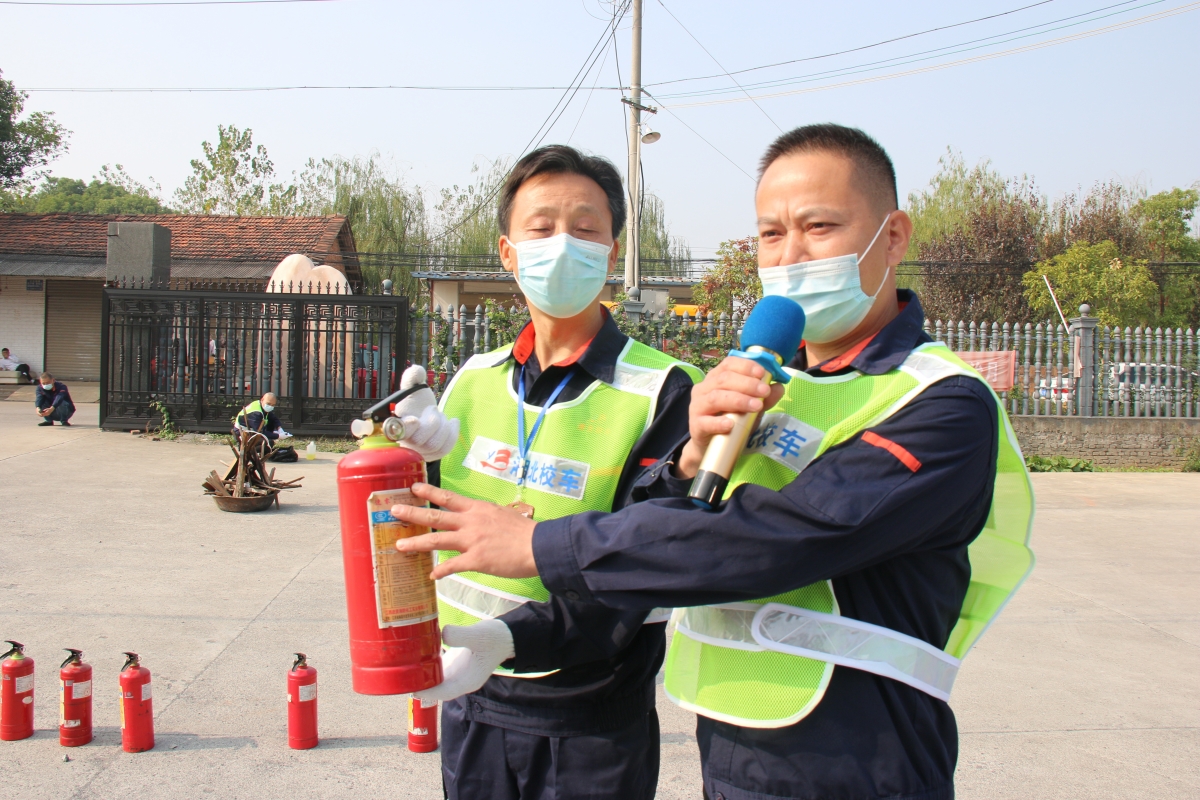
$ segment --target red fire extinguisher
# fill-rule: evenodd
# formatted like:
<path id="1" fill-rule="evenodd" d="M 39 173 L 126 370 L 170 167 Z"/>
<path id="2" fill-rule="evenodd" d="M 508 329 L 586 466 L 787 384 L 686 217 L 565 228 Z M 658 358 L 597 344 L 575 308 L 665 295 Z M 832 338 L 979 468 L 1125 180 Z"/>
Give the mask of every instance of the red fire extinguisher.
<path id="1" fill-rule="evenodd" d="M 317 714 L 317 670 L 308 665 L 305 653 L 295 653 L 296 658 L 288 675 L 288 744 L 291 749 L 310 749 L 318 745 Z"/>
<path id="2" fill-rule="evenodd" d="M 11 640 L 5 640 L 12 647 L 0 657 L 0 673 L 2 677 L 0 684 L 0 740 L 9 741 L 25 739 L 33 734 L 34 702 L 34 659 L 24 656 L 22 643 Z"/>
<path id="3" fill-rule="evenodd" d="M 431 554 L 400 554 L 393 545 L 397 539 L 426 533 L 428 529 L 395 521 L 389 510 L 396 504 L 425 504 L 412 496 L 410 486 L 425 479 L 425 466 L 421 455 L 396 445 L 404 431 L 399 419 L 390 415 L 393 405 L 415 391 L 428 389 L 423 384 L 390 396 L 368 410 L 351 428 L 360 441 L 360 449 L 344 457 L 338 464 L 338 492 L 349 625 L 353 691 L 373 695 L 412 693 L 441 683 L 442 675 L 435 586 L 428 576 L 432 569 Z"/>
<path id="4" fill-rule="evenodd" d="M 435 700 L 427 704 L 414 697 L 409 700 L 408 749 L 413 752 L 420 753 L 432 752 L 438 748 L 438 733 L 437 729 L 438 713 L 438 704 Z"/>
<path id="5" fill-rule="evenodd" d="M 82 650 L 66 648 L 70 654 L 60 667 L 60 721 L 59 736 L 61 745 L 69 747 L 84 745 L 92 741 L 92 666 L 82 661 Z"/>
<path id="6" fill-rule="evenodd" d="M 123 652 L 127 659 L 119 676 L 120 689 L 122 746 L 125 752 L 136 753 L 151 750 L 155 745 L 152 704 L 151 672 L 140 665 L 138 654 L 133 652 Z"/>

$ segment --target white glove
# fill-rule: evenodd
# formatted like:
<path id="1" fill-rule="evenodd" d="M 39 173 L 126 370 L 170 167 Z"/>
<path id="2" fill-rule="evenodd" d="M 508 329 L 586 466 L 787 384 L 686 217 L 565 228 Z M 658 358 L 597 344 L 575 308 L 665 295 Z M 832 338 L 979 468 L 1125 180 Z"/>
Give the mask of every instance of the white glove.
<path id="1" fill-rule="evenodd" d="M 443 642 L 451 647 L 442 654 L 443 681 L 436 686 L 413 694 L 418 699 L 427 703 L 450 700 L 476 691 L 481 688 L 499 665 L 516 654 L 511 632 L 506 624 L 496 619 L 486 619 L 469 626 L 446 625 L 442 632 Z"/>
<path id="2" fill-rule="evenodd" d="M 293 434 L 290 433 L 284 430 L 280 429 L 278 436 L 279 439 L 292 438 Z"/>
<path id="3" fill-rule="evenodd" d="M 458 438 L 460 427 L 460 420 L 456 418 L 448 418 L 436 405 L 425 408 L 420 417 L 412 416 L 400 417 L 405 431 L 400 444 L 417 452 L 428 462 L 436 461 L 445 457 L 454 447 Z"/>
<path id="4" fill-rule="evenodd" d="M 399 417 L 404 428 L 404 435 L 401 441 L 402 445 L 417 452 L 428 462 L 439 460 L 449 454 L 458 440 L 460 420 L 447 418 L 437 407 L 434 393 L 427 385 L 427 373 L 424 366 L 415 363 L 402 374 L 401 389 L 408 389 L 418 385 L 426 387 L 415 392 L 396 404 L 394 414 Z"/>

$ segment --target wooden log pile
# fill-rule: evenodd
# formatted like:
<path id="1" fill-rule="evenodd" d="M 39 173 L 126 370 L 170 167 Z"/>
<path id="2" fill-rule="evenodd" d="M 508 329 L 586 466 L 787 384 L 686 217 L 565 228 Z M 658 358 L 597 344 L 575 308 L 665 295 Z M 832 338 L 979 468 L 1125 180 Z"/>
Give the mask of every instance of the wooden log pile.
<path id="1" fill-rule="evenodd" d="M 266 466 L 269 444 L 266 438 L 247 431 L 239 431 L 234 444 L 230 444 L 236 460 L 226 466 L 227 470 L 223 478 L 216 470 L 212 471 L 202 484 L 206 494 L 230 497 L 245 497 L 274 496 L 284 489 L 299 488 L 303 476 L 290 481 L 276 480 L 274 476 L 275 470 Z"/>

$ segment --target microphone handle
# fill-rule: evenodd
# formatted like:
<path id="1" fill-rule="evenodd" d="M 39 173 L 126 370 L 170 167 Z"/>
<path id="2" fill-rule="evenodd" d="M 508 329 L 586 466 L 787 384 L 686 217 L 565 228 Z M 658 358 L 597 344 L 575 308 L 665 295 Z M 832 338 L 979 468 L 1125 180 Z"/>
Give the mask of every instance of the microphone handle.
<path id="1" fill-rule="evenodd" d="M 728 413 L 723 416 L 733 421 L 733 428 L 730 433 L 717 435 L 712 438 L 706 449 L 698 471 L 688 492 L 688 497 L 696 505 L 709 510 L 715 509 L 721 501 L 736 462 L 744 449 L 758 414 L 754 412 Z M 762 382 L 769 385 L 772 377 L 769 373 L 763 376 Z"/>

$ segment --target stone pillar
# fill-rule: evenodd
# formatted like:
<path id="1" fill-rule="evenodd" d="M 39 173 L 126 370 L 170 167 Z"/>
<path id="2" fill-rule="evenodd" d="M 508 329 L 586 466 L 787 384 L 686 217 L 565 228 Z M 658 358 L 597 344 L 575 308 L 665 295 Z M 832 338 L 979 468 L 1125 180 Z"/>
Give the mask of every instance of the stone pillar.
<path id="1" fill-rule="evenodd" d="M 1074 358 L 1074 365 L 1076 412 L 1077 416 L 1095 416 L 1100 395 L 1095 368 L 1095 336 L 1099 319 L 1090 315 L 1090 305 L 1084 304 L 1079 307 L 1080 316 L 1069 320 Z"/>

